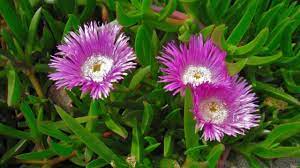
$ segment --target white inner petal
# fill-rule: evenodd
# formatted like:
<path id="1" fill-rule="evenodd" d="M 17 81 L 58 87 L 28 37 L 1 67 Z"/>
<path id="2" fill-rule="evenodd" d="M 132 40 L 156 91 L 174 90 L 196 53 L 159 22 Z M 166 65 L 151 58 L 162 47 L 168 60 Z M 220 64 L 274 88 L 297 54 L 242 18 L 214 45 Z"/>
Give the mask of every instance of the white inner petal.
<path id="1" fill-rule="evenodd" d="M 204 101 L 200 103 L 200 107 L 199 107 L 204 120 L 209 121 L 213 123 L 218 124 L 222 123 L 227 117 L 228 115 L 228 111 L 225 104 L 221 101 L 217 99 L 213 98 L 212 99 L 204 100 Z"/>
<path id="2" fill-rule="evenodd" d="M 197 86 L 205 82 L 212 82 L 212 74 L 210 70 L 208 68 L 200 66 L 189 66 L 185 71 L 182 77 L 183 83 L 186 84 L 192 84 L 193 86 Z"/>
<path id="3" fill-rule="evenodd" d="M 94 55 L 90 57 L 84 62 L 84 63 L 81 68 L 83 76 L 88 80 L 91 80 L 97 82 L 102 82 L 104 78 L 108 73 L 111 69 L 113 65 L 113 61 L 112 59 L 105 56 L 99 55 Z"/>

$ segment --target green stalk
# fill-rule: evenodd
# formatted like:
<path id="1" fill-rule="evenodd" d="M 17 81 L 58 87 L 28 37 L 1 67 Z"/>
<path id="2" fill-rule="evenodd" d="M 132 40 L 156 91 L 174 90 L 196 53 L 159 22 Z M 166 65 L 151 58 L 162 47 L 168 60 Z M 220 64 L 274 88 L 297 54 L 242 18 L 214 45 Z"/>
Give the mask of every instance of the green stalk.
<path id="1" fill-rule="evenodd" d="M 190 148 L 198 146 L 199 144 L 198 139 L 199 141 L 199 137 L 195 130 L 196 123 L 194 119 L 193 118 L 193 114 L 191 110 L 192 108 L 192 98 L 191 91 L 188 87 L 185 92 L 184 105 L 184 132 L 185 138 L 186 150 L 190 149 Z M 197 155 L 194 153 L 189 153 L 191 154 L 187 154 L 187 160 L 189 160 L 191 159 L 196 161 L 197 159 Z"/>

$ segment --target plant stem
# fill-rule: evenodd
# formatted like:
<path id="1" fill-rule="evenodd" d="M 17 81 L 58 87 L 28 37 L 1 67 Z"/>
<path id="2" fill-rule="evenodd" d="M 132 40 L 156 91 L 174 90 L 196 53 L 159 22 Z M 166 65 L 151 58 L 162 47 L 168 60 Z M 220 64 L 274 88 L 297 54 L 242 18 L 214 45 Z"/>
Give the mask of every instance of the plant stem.
<path id="1" fill-rule="evenodd" d="M 192 96 L 191 91 L 189 88 L 185 90 L 184 109 L 184 132 L 185 138 L 186 150 L 188 150 L 190 148 L 195 147 L 199 145 L 199 137 L 195 130 L 196 123 L 194 119 L 193 118 L 193 113 L 191 112 L 192 106 Z M 197 156 L 194 154 L 188 154 L 187 156 L 187 160 L 190 159 L 197 161 Z"/>
<path id="2" fill-rule="evenodd" d="M 44 96 L 43 92 L 41 88 L 41 86 L 38 80 L 35 75 L 34 71 L 33 70 L 29 70 L 26 72 L 25 73 L 28 77 L 32 84 L 39 98 L 44 98 Z"/>

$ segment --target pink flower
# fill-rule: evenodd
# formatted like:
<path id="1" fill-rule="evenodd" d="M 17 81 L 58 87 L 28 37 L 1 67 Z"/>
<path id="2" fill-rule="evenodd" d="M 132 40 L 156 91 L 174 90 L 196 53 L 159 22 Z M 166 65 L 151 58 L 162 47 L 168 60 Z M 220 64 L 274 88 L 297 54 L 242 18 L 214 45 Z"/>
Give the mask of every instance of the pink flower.
<path id="1" fill-rule="evenodd" d="M 172 91 L 174 95 L 179 92 L 183 93 L 186 87 L 190 86 L 194 88 L 203 84 L 207 84 L 227 86 L 230 84 L 225 63 L 226 52 L 222 51 L 213 44 L 211 40 L 204 42 L 201 35 L 191 37 L 189 44 L 182 44 L 178 47 L 174 42 L 169 43 L 165 48 L 162 56 L 157 59 L 165 66 L 160 70 L 165 74 L 162 76 L 160 76 L 161 82 L 168 83 L 164 88 L 169 91 Z"/>
<path id="2" fill-rule="evenodd" d="M 93 22 L 80 27 L 78 32 L 72 32 L 64 38 L 64 43 L 58 46 L 59 52 L 53 56 L 49 65 L 57 71 L 49 75 L 50 79 L 55 81 L 55 83 L 58 88 L 65 87 L 71 89 L 76 86 L 81 87 L 82 92 L 89 92 L 93 99 L 106 98 L 113 87 L 113 83 L 123 79 L 124 76 L 127 75 L 126 71 L 135 67 L 135 55 L 132 48 L 128 45 L 128 39 L 124 34 L 119 32 L 121 28 L 119 25 L 110 23 L 98 26 L 96 22 Z"/>
<path id="3" fill-rule="evenodd" d="M 194 89 L 193 93 L 194 101 L 194 108 L 193 110 L 195 118 L 197 122 L 196 127 L 201 130 L 203 130 L 203 136 L 205 140 L 216 140 L 221 141 L 224 135 L 235 136 L 239 134 L 244 134 L 245 130 L 247 130 L 258 125 L 259 119 L 259 115 L 254 113 L 257 111 L 257 105 L 255 104 L 256 98 L 255 94 L 251 92 L 251 86 L 244 80 L 234 76 L 231 80 L 231 87 L 218 87 L 212 86 L 208 84 L 203 85 Z"/>

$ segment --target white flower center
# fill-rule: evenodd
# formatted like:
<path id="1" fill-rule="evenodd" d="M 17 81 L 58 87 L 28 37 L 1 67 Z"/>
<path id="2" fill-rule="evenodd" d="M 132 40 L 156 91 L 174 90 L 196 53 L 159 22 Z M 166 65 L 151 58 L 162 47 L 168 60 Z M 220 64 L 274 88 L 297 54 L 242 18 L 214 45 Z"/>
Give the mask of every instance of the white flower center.
<path id="1" fill-rule="evenodd" d="M 211 72 L 208 68 L 199 66 L 189 66 L 185 71 L 182 77 L 183 82 L 185 85 L 188 84 L 192 84 L 193 86 L 197 86 L 205 82 L 211 82 L 212 80 L 212 74 Z"/>
<path id="2" fill-rule="evenodd" d="M 113 61 L 112 59 L 105 56 L 98 55 L 94 55 L 90 57 L 89 57 L 84 63 L 81 68 L 83 76 L 88 80 L 91 80 L 97 82 L 102 82 L 104 78 L 111 69 L 113 65 Z"/>
<path id="3" fill-rule="evenodd" d="M 226 119 L 228 115 L 228 111 L 225 104 L 221 101 L 213 98 L 214 99 L 209 99 L 204 101 L 201 103 L 200 104 L 200 108 L 199 106 L 201 113 L 202 111 L 202 115 L 204 119 L 204 120 L 209 121 L 216 124 L 220 124 L 221 123 Z"/>

